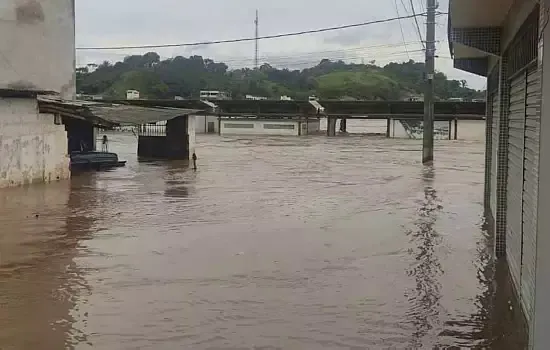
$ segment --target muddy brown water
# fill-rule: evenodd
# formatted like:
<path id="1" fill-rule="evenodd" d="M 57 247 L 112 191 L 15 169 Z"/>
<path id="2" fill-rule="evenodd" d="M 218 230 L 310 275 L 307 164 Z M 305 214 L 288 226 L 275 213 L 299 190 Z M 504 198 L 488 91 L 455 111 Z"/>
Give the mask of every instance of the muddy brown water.
<path id="1" fill-rule="evenodd" d="M 525 339 L 512 317 L 517 309 L 509 305 L 509 281 L 490 258 L 492 238 L 483 226 L 483 142 L 437 141 L 434 168 L 420 165 L 420 141 L 351 136 L 332 138 L 236 137 L 198 136 L 198 171 L 194 172 L 183 162 L 137 162 L 135 138 L 129 134 L 110 135 L 110 147 L 129 163 L 123 169 L 75 176 L 71 181 L 0 191 L 0 349 L 393 349 L 472 348 L 521 349 Z"/>

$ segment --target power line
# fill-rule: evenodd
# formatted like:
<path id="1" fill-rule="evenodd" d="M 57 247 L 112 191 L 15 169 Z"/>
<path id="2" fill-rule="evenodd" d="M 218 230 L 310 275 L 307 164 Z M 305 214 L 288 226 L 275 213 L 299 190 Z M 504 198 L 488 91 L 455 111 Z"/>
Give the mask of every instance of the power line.
<path id="1" fill-rule="evenodd" d="M 414 18 L 425 14 L 412 14 L 414 15 L 402 16 L 353 24 L 331 27 L 295 32 L 270 35 L 264 36 L 233 39 L 220 40 L 200 42 L 173 44 L 146 45 L 126 46 L 98 47 L 79 47 L 75 50 L 117 50 L 140 49 L 162 48 L 175 47 L 182 47 L 197 46 L 217 44 L 232 43 L 247 42 L 257 40 L 270 39 L 288 37 L 339 30 L 359 27 L 376 24 L 386 23 L 398 20 Z"/>
<path id="2" fill-rule="evenodd" d="M 420 28 L 415 11 L 413 0 L 410 0 L 411 9 L 413 13 L 413 17 L 416 25 L 416 29 L 417 29 L 421 44 L 424 48 L 424 40 L 423 40 Z"/>
<path id="3" fill-rule="evenodd" d="M 397 51 L 389 52 L 382 55 L 370 56 L 368 52 L 359 52 L 349 55 L 336 54 L 334 55 L 324 55 L 316 57 L 308 57 L 298 58 L 295 56 L 273 58 L 269 58 L 265 63 L 272 65 L 277 65 L 281 66 L 288 65 L 294 66 L 318 63 L 322 59 L 327 59 L 333 61 L 346 60 L 346 61 L 362 59 L 378 59 L 395 58 L 411 54 L 418 55 L 418 59 L 422 59 L 420 55 L 425 50 L 419 49 L 421 50 Z M 249 58 L 243 58 L 242 60 L 224 61 L 224 63 L 229 63 L 234 66 L 236 65 L 245 64 L 249 65 L 254 62 Z"/>
<path id="4" fill-rule="evenodd" d="M 259 60 L 271 65 L 282 66 L 310 66 L 318 62 L 322 59 L 351 61 L 359 59 L 375 59 L 375 60 L 400 57 L 405 55 L 410 58 L 421 60 L 422 49 L 418 50 L 414 50 L 373 53 L 373 49 L 380 49 L 403 48 L 403 44 L 412 45 L 415 41 L 408 42 L 355 47 L 347 49 L 314 51 L 306 53 L 291 54 L 283 55 L 263 55 Z M 254 64 L 254 58 L 249 58 L 241 56 L 226 56 L 221 58 L 217 62 L 227 64 L 231 66 L 249 66 Z M 439 56 L 438 59 L 451 59 L 450 56 Z"/>
<path id="5" fill-rule="evenodd" d="M 408 50 L 407 46 L 405 42 L 405 37 L 401 20 L 399 20 L 399 24 L 402 38 L 405 50 L 407 53 L 408 54 Z M 399 10 L 397 2 L 397 0 L 394 0 L 394 3 L 396 11 L 397 16 L 400 17 Z M 409 57 L 410 60 L 410 56 L 408 55 Z"/>
<path id="6" fill-rule="evenodd" d="M 313 51 L 311 52 L 281 55 L 265 55 L 260 57 L 260 60 L 269 60 L 281 58 L 286 58 L 290 59 L 295 58 L 300 58 L 313 56 L 321 58 L 329 58 L 325 55 L 328 54 L 335 53 L 339 54 L 348 52 L 353 53 L 375 49 L 383 49 L 396 48 L 403 47 L 404 44 L 413 44 L 417 42 L 411 41 L 411 42 L 387 44 L 367 46 L 352 47 L 347 49 L 331 50 Z M 235 61 L 242 61 L 247 59 L 242 56 L 227 56 L 222 59 L 222 62 L 227 63 Z"/>

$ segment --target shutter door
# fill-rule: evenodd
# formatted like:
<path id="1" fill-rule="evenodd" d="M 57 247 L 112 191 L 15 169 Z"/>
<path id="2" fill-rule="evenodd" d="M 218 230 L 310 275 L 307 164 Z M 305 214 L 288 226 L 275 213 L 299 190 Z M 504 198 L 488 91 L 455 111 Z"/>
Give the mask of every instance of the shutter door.
<path id="1" fill-rule="evenodd" d="M 535 274 L 536 254 L 537 210 L 538 188 L 539 148 L 540 118 L 540 95 L 541 91 L 540 72 L 536 66 L 528 70 L 527 77 L 525 128 L 524 171 L 523 204 L 523 246 L 521 280 L 521 290 L 522 300 L 528 324 L 531 324 L 534 312 Z"/>
<path id="2" fill-rule="evenodd" d="M 497 175 L 498 153 L 498 138 L 499 134 L 498 125 L 498 121 L 500 117 L 500 103 L 499 94 L 498 92 L 493 96 L 492 107 L 492 145 L 491 168 L 491 177 L 490 181 L 491 185 L 490 190 L 490 204 L 491 212 L 493 216 L 493 220 L 496 220 L 497 198 Z"/>
<path id="3" fill-rule="evenodd" d="M 525 77 L 525 73 L 521 73 L 510 81 L 510 92 L 508 133 L 508 163 L 507 186 L 507 208 L 506 231 L 506 251 L 508 258 L 511 274 L 518 292 L 520 291 L 521 273 L 522 235 L 522 203 L 523 181 L 523 160 L 524 138 L 525 112 L 525 85 L 526 81 Z"/>

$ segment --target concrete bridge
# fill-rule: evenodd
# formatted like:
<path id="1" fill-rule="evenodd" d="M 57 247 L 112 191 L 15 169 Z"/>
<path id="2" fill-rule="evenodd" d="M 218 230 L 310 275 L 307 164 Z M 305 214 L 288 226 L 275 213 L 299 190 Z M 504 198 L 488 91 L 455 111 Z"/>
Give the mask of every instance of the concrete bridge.
<path id="1" fill-rule="evenodd" d="M 350 101 L 328 100 L 313 101 L 259 100 L 224 100 L 212 101 L 190 100 L 104 100 L 111 103 L 132 105 L 144 107 L 155 107 L 178 108 L 208 110 L 219 115 L 227 116 L 236 115 L 275 116 L 315 116 L 320 115 L 328 117 L 373 119 L 385 119 L 389 116 L 406 119 L 421 119 L 424 114 L 424 107 L 423 102 L 405 101 Z M 435 103 L 435 116 L 440 120 L 447 120 L 456 118 L 463 119 L 467 118 L 478 120 L 485 117 L 486 104 L 482 102 L 450 102 L 444 101 Z M 318 106 L 322 107 L 320 111 Z"/>
<path id="2" fill-rule="evenodd" d="M 153 108 L 183 108 L 204 110 L 218 116 L 218 124 L 223 119 L 241 120 L 260 119 L 264 120 L 283 119 L 289 119 L 305 121 L 312 118 L 327 118 L 327 136 L 336 136 L 337 119 L 341 119 L 340 132 L 347 132 L 347 119 L 362 119 L 387 120 L 386 136 L 390 137 L 392 121 L 399 121 L 408 133 L 417 133 L 421 126 L 424 114 L 424 102 L 398 101 L 348 101 L 330 100 L 312 101 L 260 100 L 225 100 L 213 101 L 191 100 L 110 100 L 106 102 Z M 457 139 L 458 120 L 485 120 L 486 103 L 474 102 L 435 102 L 435 121 L 448 121 L 449 139 Z"/>

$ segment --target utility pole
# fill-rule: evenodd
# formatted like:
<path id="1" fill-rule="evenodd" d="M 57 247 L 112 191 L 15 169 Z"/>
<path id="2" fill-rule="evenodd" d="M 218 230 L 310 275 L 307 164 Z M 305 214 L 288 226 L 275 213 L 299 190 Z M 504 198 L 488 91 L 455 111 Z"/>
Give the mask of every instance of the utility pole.
<path id="1" fill-rule="evenodd" d="M 434 156 L 434 88 L 433 84 L 435 69 L 435 20 L 436 0 L 427 0 L 427 12 L 425 62 L 425 80 L 424 108 L 423 131 L 423 156 L 422 158 L 423 164 L 432 163 Z"/>
<path id="2" fill-rule="evenodd" d="M 258 47 L 259 39 L 259 23 L 258 10 L 256 10 L 255 25 L 255 56 L 254 60 L 255 64 L 255 68 L 258 69 L 259 67 L 259 45 Z"/>

